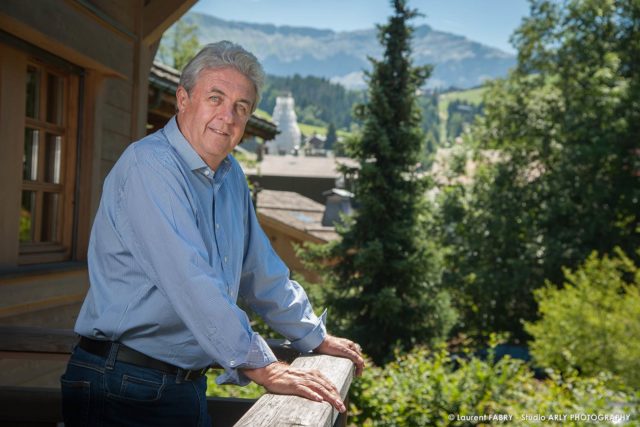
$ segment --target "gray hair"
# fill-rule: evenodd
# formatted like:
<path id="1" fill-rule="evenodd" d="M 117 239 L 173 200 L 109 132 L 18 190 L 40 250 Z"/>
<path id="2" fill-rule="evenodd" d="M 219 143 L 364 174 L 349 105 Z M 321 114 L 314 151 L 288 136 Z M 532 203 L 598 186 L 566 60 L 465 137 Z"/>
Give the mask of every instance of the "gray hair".
<path id="1" fill-rule="evenodd" d="M 227 68 L 232 68 L 238 71 L 244 75 L 253 83 L 256 93 L 256 99 L 253 109 L 255 110 L 259 102 L 262 88 L 265 79 L 265 75 L 262 67 L 255 56 L 237 44 L 225 40 L 219 42 L 208 44 L 201 49 L 189 62 L 183 69 L 180 79 L 180 84 L 190 94 L 200 72 L 206 69 Z"/>

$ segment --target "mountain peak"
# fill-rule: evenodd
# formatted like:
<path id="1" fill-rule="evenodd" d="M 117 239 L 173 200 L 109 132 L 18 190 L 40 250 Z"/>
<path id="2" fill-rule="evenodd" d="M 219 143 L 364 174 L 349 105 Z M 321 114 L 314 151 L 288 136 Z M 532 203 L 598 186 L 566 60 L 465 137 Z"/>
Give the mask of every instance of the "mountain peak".
<path id="1" fill-rule="evenodd" d="M 227 39 L 238 43 L 257 55 L 268 74 L 284 76 L 297 74 L 310 75 L 327 78 L 352 88 L 363 87 L 363 71 L 371 68 L 367 57 L 380 57 L 383 53 L 376 36 L 377 32 L 375 28 L 351 31 L 337 31 L 298 26 L 282 26 L 223 20 L 213 16 L 189 11 L 182 19 L 187 23 L 196 25 L 198 38 L 201 44 Z M 412 46 L 414 63 L 418 65 L 433 64 L 434 70 L 427 86 L 468 88 L 481 84 L 485 79 L 505 76 L 509 68 L 515 65 L 515 56 L 460 36 L 439 31 L 425 24 L 414 27 Z"/>

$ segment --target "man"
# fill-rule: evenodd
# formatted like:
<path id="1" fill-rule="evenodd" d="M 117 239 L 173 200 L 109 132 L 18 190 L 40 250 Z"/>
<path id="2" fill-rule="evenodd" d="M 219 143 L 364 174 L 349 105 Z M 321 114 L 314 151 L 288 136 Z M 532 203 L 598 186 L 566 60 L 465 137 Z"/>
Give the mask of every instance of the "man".
<path id="1" fill-rule="evenodd" d="M 359 375 L 364 365 L 357 343 L 328 335 L 322 320 L 316 317 L 302 288 L 288 277 L 288 270 L 275 254 L 259 226 L 244 175 L 230 153 L 241 140 L 246 123 L 256 107 L 264 74 L 254 55 L 227 41 L 205 46 L 184 69 L 176 95 L 178 112 L 165 128 L 129 146 L 105 180 L 102 198 L 93 226 L 88 256 L 91 286 L 74 328 L 81 338 L 61 379 L 65 425 L 211 426 L 206 407 L 206 368 L 215 360 L 225 371 L 216 381 L 243 385 L 252 380 L 274 393 L 299 395 L 317 401 L 326 401 L 342 412 L 346 409 L 335 386 L 319 372 L 298 370 L 278 362 L 264 340 L 252 331 L 247 316 L 236 304 L 238 297 L 302 352 L 313 351 L 352 359 Z"/>

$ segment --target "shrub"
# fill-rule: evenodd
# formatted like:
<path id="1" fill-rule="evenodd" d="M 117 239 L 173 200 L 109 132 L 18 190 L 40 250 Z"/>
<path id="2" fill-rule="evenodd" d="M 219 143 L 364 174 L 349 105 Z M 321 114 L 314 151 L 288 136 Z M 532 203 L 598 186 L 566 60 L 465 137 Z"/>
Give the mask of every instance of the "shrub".
<path id="1" fill-rule="evenodd" d="M 592 376 L 604 372 L 610 372 L 618 376 L 628 386 L 638 389 L 640 384 L 640 270 L 620 249 L 616 249 L 614 257 L 604 256 L 599 258 L 595 251 L 577 271 L 564 270 L 565 282 L 561 289 L 550 283 L 534 292 L 541 316 L 538 322 L 525 324 L 526 331 L 532 335 L 531 352 L 537 364 L 567 373 L 576 370 L 585 375 Z"/>
<path id="2" fill-rule="evenodd" d="M 537 423 L 524 417 L 529 416 L 556 414 L 605 414 L 621 413 L 630 415 L 632 420 L 637 419 L 637 409 L 632 409 L 633 396 L 622 391 L 610 390 L 607 386 L 608 377 L 582 378 L 572 376 L 563 378 L 552 372 L 547 380 L 536 380 L 531 370 L 524 362 L 505 357 L 495 363 L 490 355 L 487 361 L 473 357 L 455 358 L 444 349 L 432 352 L 424 348 L 416 348 L 411 352 L 400 356 L 384 367 L 369 367 L 361 378 L 355 381 L 351 389 L 350 421 L 353 425 L 369 427 L 380 426 L 452 426 L 498 424 L 511 425 L 529 425 Z M 512 417 L 510 421 L 482 420 L 474 421 L 467 417 L 500 414 Z M 566 419 L 562 425 L 584 425 L 585 421 Z"/>

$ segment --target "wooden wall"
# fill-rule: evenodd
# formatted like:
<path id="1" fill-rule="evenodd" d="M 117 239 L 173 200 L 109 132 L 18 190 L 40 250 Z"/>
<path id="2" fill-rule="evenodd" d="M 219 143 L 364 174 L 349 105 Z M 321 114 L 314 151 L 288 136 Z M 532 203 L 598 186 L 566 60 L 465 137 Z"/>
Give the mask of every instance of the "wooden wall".
<path id="1" fill-rule="evenodd" d="M 1 0 L 0 5 L 0 142 L 0 232 L 4 233 L 0 241 L 0 323 L 12 323 L 12 319 L 47 322 L 47 317 L 33 314 L 50 312 L 49 319 L 54 319 L 56 306 L 64 310 L 81 300 L 88 285 L 85 262 L 91 224 L 99 203 L 104 178 L 124 149 L 132 142 L 145 135 L 149 71 L 163 32 L 194 4 L 196 0 Z M 79 69 L 80 91 L 78 98 L 78 165 L 73 204 L 76 209 L 71 258 L 62 263 L 21 266 L 18 259 L 18 217 L 15 212 L 20 204 L 22 177 L 22 162 L 5 160 L 22 157 L 24 130 L 24 71 L 27 58 L 34 55 L 46 55 Z"/>

